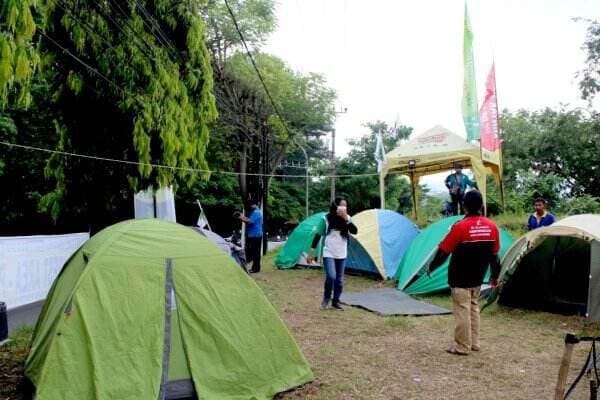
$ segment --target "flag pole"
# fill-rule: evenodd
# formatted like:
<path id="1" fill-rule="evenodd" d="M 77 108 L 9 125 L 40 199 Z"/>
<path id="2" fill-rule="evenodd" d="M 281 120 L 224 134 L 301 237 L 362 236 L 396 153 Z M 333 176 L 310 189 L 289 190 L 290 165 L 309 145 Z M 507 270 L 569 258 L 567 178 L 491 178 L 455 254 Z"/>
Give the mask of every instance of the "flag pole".
<path id="1" fill-rule="evenodd" d="M 385 175 L 383 171 L 383 169 L 379 174 L 379 180 L 380 200 L 380 207 L 381 209 L 385 209 Z"/>
<path id="2" fill-rule="evenodd" d="M 496 79 L 495 64 L 495 60 L 493 60 L 494 76 L 494 86 L 495 98 L 497 114 L 496 119 L 497 117 L 499 148 L 499 184 L 500 200 L 503 212 L 505 212 L 505 195 L 504 191 L 503 168 L 503 157 L 502 134 L 500 112 L 498 104 L 498 95 Z"/>

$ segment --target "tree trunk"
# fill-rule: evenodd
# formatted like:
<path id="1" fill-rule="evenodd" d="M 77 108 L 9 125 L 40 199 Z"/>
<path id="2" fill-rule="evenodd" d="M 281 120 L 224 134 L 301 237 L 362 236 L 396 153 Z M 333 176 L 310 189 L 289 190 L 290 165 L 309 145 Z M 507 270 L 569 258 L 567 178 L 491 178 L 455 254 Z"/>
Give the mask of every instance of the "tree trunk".
<path id="1" fill-rule="evenodd" d="M 248 182 L 246 173 L 248 168 L 248 148 L 249 146 L 247 142 L 242 143 L 242 149 L 240 153 L 239 169 L 240 175 L 238 176 L 239 180 L 239 184 L 240 192 L 241 197 L 244 202 L 248 199 Z"/>

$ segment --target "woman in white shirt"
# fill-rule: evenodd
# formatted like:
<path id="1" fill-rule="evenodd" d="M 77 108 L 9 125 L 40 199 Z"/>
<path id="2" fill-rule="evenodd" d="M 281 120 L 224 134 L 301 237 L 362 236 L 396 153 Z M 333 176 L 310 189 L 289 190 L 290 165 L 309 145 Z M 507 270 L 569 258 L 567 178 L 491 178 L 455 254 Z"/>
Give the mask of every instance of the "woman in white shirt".
<path id="1" fill-rule="evenodd" d="M 324 287 L 324 294 L 321 309 L 328 309 L 331 301 L 331 307 L 337 310 L 343 310 L 339 301 L 343 289 L 345 265 L 346 263 L 349 234 L 357 234 L 357 228 L 353 223 L 347 211 L 347 201 L 341 197 L 337 197 L 331 205 L 329 213 L 324 217 L 313 240 L 312 247 L 307 261 L 311 264 L 314 259 L 314 250 L 324 235 L 323 252 L 322 250 L 324 268 L 326 275 Z"/>

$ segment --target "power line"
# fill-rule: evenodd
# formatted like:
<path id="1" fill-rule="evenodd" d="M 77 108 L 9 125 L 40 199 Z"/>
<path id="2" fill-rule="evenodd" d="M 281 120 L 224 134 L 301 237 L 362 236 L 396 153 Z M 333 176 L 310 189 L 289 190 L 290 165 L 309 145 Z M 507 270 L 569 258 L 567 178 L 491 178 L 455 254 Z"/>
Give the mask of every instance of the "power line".
<path id="1" fill-rule="evenodd" d="M 105 19 L 111 22 L 121 33 L 127 37 L 132 37 L 126 31 L 125 33 L 124 27 L 129 28 L 133 33 L 133 35 L 131 42 L 133 44 L 140 50 L 142 54 L 146 56 L 149 61 L 156 61 L 156 55 L 152 54 L 155 49 L 150 45 L 133 29 L 127 24 L 119 24 L 110 14 L 110 13 L 103 9 L 103 6 L 96 0 L 91 0 L 97 10 L 103 15 Z M 108 1 L 106 3 L 111 10 L 116 13 L 115 9 L 111 5 Z M 141 46 L 138 41 L 134 40 L 132 39 L 137 39 L 143 44 Z"/>
<path id="2" fill-rule="evenodd" d="M 95 29 L 88 21 L 84 21 L 79 18 L 73 11 L 67 8 L 64 3 L 62 5 L 60 1 L 57 1 L 56 5 L 69 15 L 87 31 L 91 34 L 96 36 L 103 42 L 107 49 L 109 49 L 116 53 L 117 53 L 117 50 L 109 40 L 95 30 Z M 133 69 L 135 69 L 133 64 L 130 62 L 126 62 Z M 120 88 L 123 92 L 127 93 L 124 88 Z M 148 60 L 152 61 L 152 57 Z"/>
<path id="3" fill-rule="evenodd" d="M 44 32 L 40 30 L 40 34 L 43 36 L 58 48 L 62 50 L 66 54 L 82 65 L 91 72 L 95 74 L 100 77 L 118 90 L 124 94 L 128 94 L 125 90 L 113 81 L 100 72 L 95 68 L 91 66 L 81 59 L 75 55 L 68 49 L 60 44 L 49 36 Z"/>
<path id="4" fill-rule="evenodd" d="M 56 1 L 56 5 L 65 12 L 69 14 L 71 18 L 72 18 L 88 31 L 93 34 L 100 38 L 105 45 L 111 49 L 115 50 L 114 46 L 106 39 L 101 35 L 96 32 L 94 27 L 87 21 L 82 21 L 72 10 L 68 9 L 63 5 L 61 1 Z"/>
<path id="5" fill-rule="evenodd" d="M 273 107 L 275 112 L 283 124 L 287 134 L 291 136 L 285 120 L 282 116 L 274 100 L 256 63 L 241 31 L 234 13 L 229 4 L 228 0 L 224 0 L 226 6 L 234 24 L 236 30 L 240 38 L 248 56 L 267 95 Z"/>
<path id="6" fill-rule="evenodd" d="M 8 147 L 40 152 L 76 158 L 86 159 L 104 162 L 109 162 L 128 165 L 141 166 L 179 171 L 183 171 L 195 173 L 208 174 L 217 174 L 233 176 L 259 176 L 285 178 L 306 178 L 306 174 L 299 175 L 248 173 L 244 173 L 228 171 L 211 170 L 187 167 L 170 166 L 165 164 L 145 163 L 99 156 L 76 153 L 50 149 L 20 144 L 4 141 L 0 141 L 1 145 Z M 379 176 L 379 173 L 367 173 L 363 174 L 353 174 L 335 175 L 335 178 L 341 178 L 364 177 Z M 309 175 L 309 177 L 318 179 L 331 178 L 331 175 Z"/>
<path id="7" fill-rule="evenodd" d="M 177 58 L 178 54 L 177 50 L 173 43 L 168 36 L 162 29 L 156 18 L 148 11 L 140 1 L 134 0 L 135 3 L 142 11 L 150 21 L 151 25 L 153 25 L 152 30 L 156 29 L 161 37 L 164 41 L 168 47 L 172 49 L 176 58 Z"/>

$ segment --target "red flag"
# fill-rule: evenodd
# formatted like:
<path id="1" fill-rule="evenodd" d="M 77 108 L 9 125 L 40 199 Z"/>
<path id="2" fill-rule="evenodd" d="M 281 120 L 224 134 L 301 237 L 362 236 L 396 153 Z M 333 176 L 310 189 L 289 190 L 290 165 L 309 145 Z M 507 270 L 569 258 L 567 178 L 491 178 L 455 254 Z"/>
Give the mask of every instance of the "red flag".
<path id="1" fill-rule="evenodd" d="M 499 113 L 497 103 L 495 76 L 495 67 L 493 63 L 486 81 L 486 93 L 479 113 L 480 125 L 480 134 L 482 151 L 495 152 L 499 150 L 501 145 L 500 141 L 499 122 Z"/>

